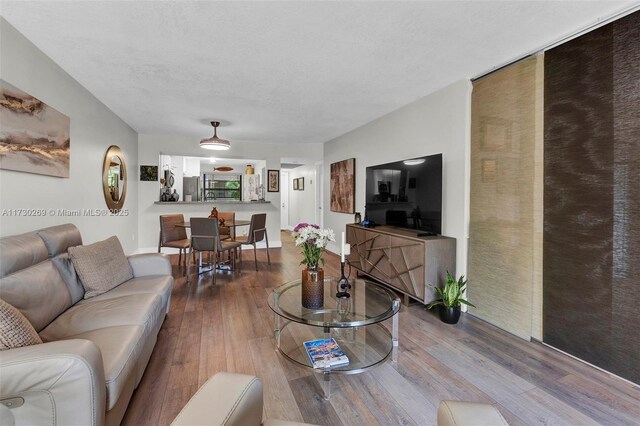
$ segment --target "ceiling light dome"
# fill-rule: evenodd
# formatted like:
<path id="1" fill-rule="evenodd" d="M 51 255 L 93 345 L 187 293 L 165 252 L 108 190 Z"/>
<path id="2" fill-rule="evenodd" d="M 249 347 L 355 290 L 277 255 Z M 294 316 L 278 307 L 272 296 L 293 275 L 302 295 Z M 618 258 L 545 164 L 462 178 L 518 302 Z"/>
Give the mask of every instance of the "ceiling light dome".
<path id="1" fill-rule="evenodd" d="M 226 150 L 230 149 L 230 141 L 223 139 L 217 137 L 217 127 L 221 124 L 216 121 L 212 121 L 211 124 L 214 128 L 214 135 L 210 138 L 200 140 L 200 147 L 205 149 L 214 150 Z"/>

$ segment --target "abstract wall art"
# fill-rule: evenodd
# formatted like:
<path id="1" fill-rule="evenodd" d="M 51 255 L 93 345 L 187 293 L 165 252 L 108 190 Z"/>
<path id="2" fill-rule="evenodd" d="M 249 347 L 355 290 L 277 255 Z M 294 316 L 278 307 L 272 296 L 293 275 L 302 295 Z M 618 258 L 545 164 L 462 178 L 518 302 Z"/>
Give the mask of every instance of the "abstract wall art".
<path id="1" fill-rule="evenodd" d="M 70 140 L 70 118 L 37 99 L 4 81 L 0 80 L 0 139 L 0 169 L 69 178 Z"/>

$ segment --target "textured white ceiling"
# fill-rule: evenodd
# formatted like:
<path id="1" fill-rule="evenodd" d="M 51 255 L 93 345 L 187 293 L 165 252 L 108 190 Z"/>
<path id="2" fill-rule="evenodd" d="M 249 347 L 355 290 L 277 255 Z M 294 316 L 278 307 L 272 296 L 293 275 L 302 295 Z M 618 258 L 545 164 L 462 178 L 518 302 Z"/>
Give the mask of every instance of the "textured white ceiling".
<path id="1" fill-rule="evenodd" d="M 218 136 L 231 140 L 274 142 L 325 142 L 458 80 L 471 77 L 560 38 L 629 6 L 632 2 L 526 2 L 522 1 L 362 2 L 200 2 L 185 1 L 89 2 L 0 2 L 1 15 L 139 133 L 192 135 L 197 139 L 211 136 L 210 120 L 222 121 Z"/>

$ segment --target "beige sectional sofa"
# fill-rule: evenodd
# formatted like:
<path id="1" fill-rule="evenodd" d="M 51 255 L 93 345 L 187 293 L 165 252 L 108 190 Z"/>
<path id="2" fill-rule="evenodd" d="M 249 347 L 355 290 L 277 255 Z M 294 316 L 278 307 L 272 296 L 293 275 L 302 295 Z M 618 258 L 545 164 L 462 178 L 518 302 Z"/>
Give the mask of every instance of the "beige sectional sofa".
<path id="1" fill-rule="evenodd" d="M 0 239 L 0 298 L 17 308 L 31 323 L 45 343 L 0 351 L 0 398 L 17 424 L 100 425 L 120 424 L 133 392 L 139 383 L 154 348 L 159 330 L 169 309 L 173 281 L 170 262 L 165 256 L 157 254 L 134 255 L 127 258 L 133 272 L 133 278 L 98 296 L 84 299 L 84 289 L 67 254 L 67 248 L 82 245 L 80 233 L 74 225 L 68 224 Z"/>

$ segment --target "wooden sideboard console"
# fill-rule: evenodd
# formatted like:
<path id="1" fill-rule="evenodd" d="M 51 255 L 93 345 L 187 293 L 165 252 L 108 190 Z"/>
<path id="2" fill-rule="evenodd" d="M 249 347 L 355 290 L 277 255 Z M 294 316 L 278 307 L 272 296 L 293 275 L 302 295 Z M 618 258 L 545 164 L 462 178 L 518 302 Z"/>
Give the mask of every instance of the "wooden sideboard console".
<path id="1" fill-rule="evenodd" d="M 352 248 L 348 259 L 353 268 L 360 272 L 378 280 L 404 294 L 404 303 L 408 304 L 410 298 L 426 304 L 437 298 L 433 286 L 443 286 L 446 280 L 446 271 L 455 276 L 456 258 L 456 238 L 437 236 L 418 237 L 418 232 L 407 229 L 385 226 L 366 228 L 360 225 L 348 224 L 346 232 L 348 242 Z"/>

